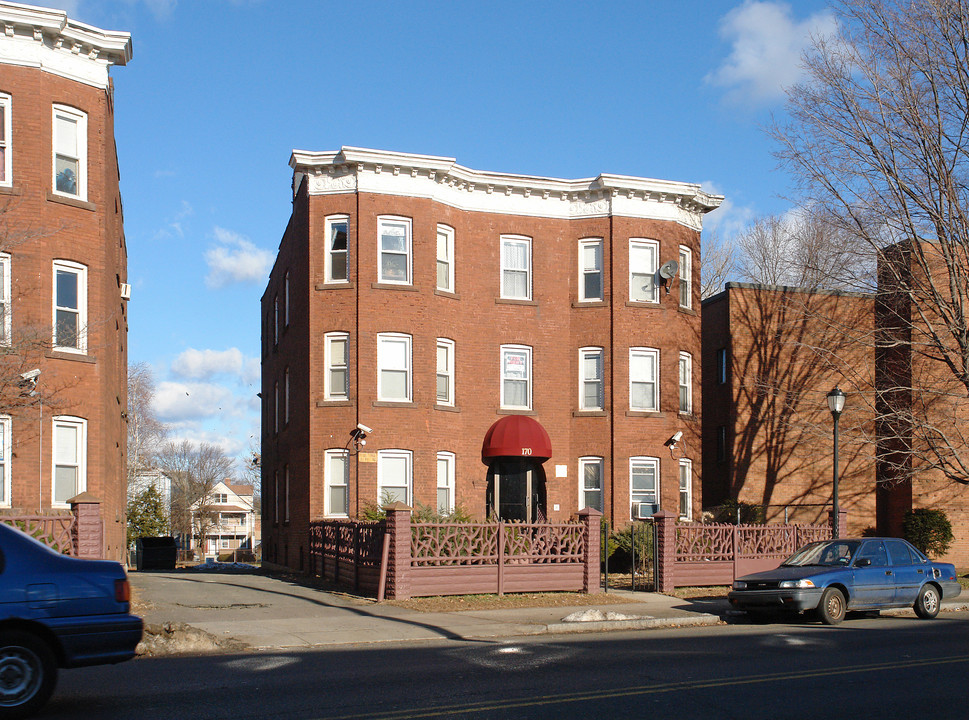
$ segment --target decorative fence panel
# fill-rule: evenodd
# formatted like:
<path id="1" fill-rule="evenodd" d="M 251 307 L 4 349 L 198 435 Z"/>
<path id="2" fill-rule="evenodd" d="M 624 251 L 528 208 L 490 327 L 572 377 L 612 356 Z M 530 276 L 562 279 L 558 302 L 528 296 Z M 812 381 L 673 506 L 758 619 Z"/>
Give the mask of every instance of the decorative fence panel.
<path id="1" fill-rule="evenodd" d="M 381 551 L 386 531 L 385 522 L 336 521 L 317 521 L 310 524 L 310 572 L 322 578 L 353 587 L 357 591 L 375 594 L 379 582 Z"/>
<path id="2" fill-rule="evenodd" d="M 16 527 L 27 534 L 63 554 L 74 556 L 78 555 L 74 537 L 75 533 L 76 517 L 73 513 L 60 515 L 0 515 L 0 522 Z"/>

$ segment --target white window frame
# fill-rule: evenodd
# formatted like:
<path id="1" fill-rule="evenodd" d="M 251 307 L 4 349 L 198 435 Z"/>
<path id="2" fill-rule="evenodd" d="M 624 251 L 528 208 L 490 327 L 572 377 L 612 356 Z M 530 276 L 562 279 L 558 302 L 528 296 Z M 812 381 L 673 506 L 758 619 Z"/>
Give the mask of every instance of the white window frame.
<path id="1" fill-rule="evenodd" d="M 629 238 L 629 271 L 628 275 L 629 287 L 629 302 L 645 303 L 659 303 L 659 283 L 655 280 L 658 267 L 659 245 L 657 241 L 644 238 Z M 652 287 L 648 297 L 640 297 L 635 290 L 637 283 L 642 283 L 642 280 L 634 280 L 634 274 L 647 279 Z M 644 258 L 645 266 L 634 262 L 634 257 L 640 257 L 645 253 L 649 255 Z"/>
<path id="2" fill-rule="evenodd" d="M 585 411 L 602 411 L 604 407 L 604 349 L 600 347 L 586 347 L 579 350 L 579 409 Z M 598 378 L 589 378 L 586 373 L 587 361 L 591 359 L 597 359 Z M 586 390 L 589 385 L 597 386 L 596 401 L 594 405 L 587 404 L 587 395 Z"/>
<path id="3" fill-rule="evenodd" d="M 324 399 L 330 401 L 342 401 L 348 399 L 349 383 L 349 334 L 344 332 L 332 332 L 324 335 Z M 333 373 L 341 370 L 344 374 L 344 381 L 341 387 L 336 387 L 333 378 Z M 342 341 L 344 352 L 342 357 L 337 358 L 334 352 L 334 345 Z"/>
<path id="4" fill-rule="evenodd" d="M 507 299 L 528 301 L 532 300 L 532 242 L 530 237 L 515 235 L 501 235 L 500 240 L 500 263 L 501 267 L 500 290 L 500 298 Z M 507 286 L 506 277 L 507 273 L 525 273 L 525 295 L 512 295 Z M 508 266 L 508 257 L 507 248 L 514 246 L 525 246 L 525 268 L 513 268 Z"/>
<path id="5" fill-rule="evenodd" d="M 377 388 L 378 400 L 389 402 L 412 402 L 412 336 L 399 333 L 378 333 L 377 338 Z M 405 397 L 391 397 L 386 394 L 384 376 L 386 372 L 405 373 Z M 393 345 L 400 345 L 404 347 L 405 367 L 388 367 L 388 348 Z"/>
<path id="6" fill-rule="evenodd" d="M 629 407 L 631 411 L 658 412 L 660 407 L 660 385 L 659 381 L 660 373 L 660 358 L 658 349 L 643 347 L 634 347 L 629 349 Z M 634 386 L 636 383 L 653 384 L 653 404 L 640 406 L 635 404 Z M 651 359 L 653 373 L 652 378 L 644 377 L 635 377 L 633 371 L 634 358 Z"/>
<path id="7" fill-rule="evenodd" d="M 289 464 L 284 465 L 285 489 L 284 521 L 284 523 L 290 523 L 290 469 Z"/>
<path id="8" fill-rule="evenodd" d="M 603 513 L 604 501 L 603 487 L 604 481 L 604 458 L 600 456 L 585 456 L 578 459 L 578 509 L 581 510 L 587 507 L 591 507 Z M 586 468 L 593 466 L 598 467 L 598 488 L 589 488 L 586 483 Z M 587 494 L 591 492 L 598 492 L 599 500 L 598 506 L 594 505 L 590 505 L 587 501 Z"/>
<path id="9" fill-rule="evenodd" d="M 398 216 L 378 216 L 377 221 L 377 262 L 378 282 L 386 284 L 407 285 L 412 285 L 413 271 L 412 263 L 413 249 L 412 219 Z M 395 251 L 384 251 L 383 246 L 383 229 L 387 226 L 403 226 L 405 230 L 405 247 L 403 252 Z M 406 277 L 402 279 L 389 277 L 384 274 L 383 259 L 384 253 L 395 255 L 405 255 Z"/>
<path id="10" fill-rule="evenodd" d="M 290 372 L 289 367 L 286 367 L 284 371 L 284 424 L 283 422 L 284 427 L 288 425 L 290 420 Z"/>
<path id="11" fill-rule="evenodd" d="M 678 366 L 678 379 L 679 391 L 677 400 L 680 413 L 689 414 L 693 413 L 693 404 L 692 389 L 693 381 L 692 354 L 685 352 L 680 352 Z"/>
<path id="12" fill-rule="evenodd" d="M 682 458 L 679 461 L 679 517 L 683 520 L 692 520 L 692 503 L 693 495 L 692 491 L 693 481 L 692 459 Z M 685 499 L 687 511 L 685 514 L 682 511 Z"/>
<path id="13" fill-rule="evenodd" d="M 532 406 L 532 347 L 523 345 L 501 345 L 500 350 L 500 374 L 501 378 L 500 395 L 500 405 L 501 409 L 531 410 Z M 507 382 L 522 382 L 523 380 L 525 384 L 526 405 L 510 405 L 506 398 L 505 386 Z M 523 371 L 524 377 L 509 375 L 507 358 L 513 355 L 524 355 L 524 367 Z"/>
<path id="14" fill-rule="evenodd" d="M 278 434 L 280 426 L 279 417 L 280 419 L 279 407 L 280 403 L 279 402 L 280 395 L 279 394 L 279 383 L 277 379 L 274 384 L 274 432 Z"/>
<path id="15" fill-rule="evenodd" d="M 584 238 L 579 241 L 578 252 L 578 302 L 601 302 L 604 298 L 603 242 L 603 238 Z M 591 296 L 587 294 L 586 279 L 592 275 L 599 275 L 599 296 Z M 598 267 L 589 269 L 586 262 L 586 251 L 590 249 L 596 250 Z"/>
<path id="16" fill-rule="evenodd" d="M 687 246 L 679 245 L 679 306 L 685 308 L 692 308 L 692 251 Z"/>
<path id="17" fill-rule="evenodd" d="M 0 110 L 2 110 L 2 117 L 0 117 L 0 152 L 2 152 L 2 160 L 0 160 L 0 186 L 7 187 L 12 187 L 12 157 L 13 153 L 12 144 L 12 99 L 9 95 L 0 93 Z"/>
<path id="18" fill-rule="evenodd" d="M 0 507 L 7 508 L 12 507 L 12 474 L 11 470 L 12 458 L 12 418 L 7 415 L 0 415 L 0 471 L 2 475 L 0 479 Z"/>
<path id="19" fill-rule="evenodd" d="M 455 475 L 456 457 L 454 453 L 445 451 L 437 453 L 436 475 L 437 479 L 436 485 L 437 491 L 435 502 L 435 509 L 439 514 L 448 515 L 454 512 L 455 506 Z M 442 490 L 446 495 L 445 503 L 441 505 L 441 498 Z"/>
<path id="20" fill-rule="evenodd" d="M 345 214 L 326 216 L 324 223 L 324 240 L 325 244 L 324 273 L 324 282 L 328 284 L 345 284 L 349 282 L 349 216 Z M 333 251 L 333 227 L 343 223 L 346 227 L 346 249 L 342 251 Z M 345 267 L 345 278 L 334 277 L 333 269 L 334 265 L 334 256 L 342 254 Z"/>
<path id="21" fill-rule="evenodd" d="M 328 517 L 348 517 L 349 497 L 349 452 L 345 449 L 327 449 L 324 455 L 324 514 Z M 343 488 L 345 501 L 343 508 L 335 508 L 332 501 L 332 490 Z M 337 477 L 336 459 L 342 460 L 343 473 L 341 477 Z"/>
<path id="22" fill-rule="evenodd" d="M 290 276 L 289 271 L 286 271 L 284 275 L 284 306 L 283 310 L 284 320 L 284 328 L 288 328 L 290 320 L 290 287 L 289 282 Z"/>
<path id="23" fill-rule="evenodd" d="M 51 487 L 51 507 L 60 508 L 68 507 L 67 498 L 61 501 L 57 501 L 57 468 L 61 466 L 75 467 L 77 471 L 77 481 L 75 491 L 72 497 L 87 490 L 87 419 L 73 416 L 58 416 L 53 418 L 52 423 Z M 76 430 L 77 444 L 75 450 L 76 461 L 72 463 L 58 462 L 59 429 L 70 428 Z"/>
<path id="24" fill-rule="evenodd" d="M 0 288 L 0 304 L 2 304 L 0 311 L 0 346 L 9 346 L 11 343 L 12 316 L 11 295 L 11 256 L 4 253 L 0 253 L 0 282 L 2 282 L 2 288 Z"/>
<path id="25" fill-rule="evenodd" d="M 377 503 L 383 503 L 382 497 L 385 489 L 402 489 L 405 497 L 399 501 L 407 505 L 412 506 L 413 490 L 413 451 L 398 449 L 378 450 L 377 457 Z M 385 463 L 389 460 L 404 460 L 406 477 L 403 484 L 388 485 L 387 470 Z"/>
<path id="26" fill-rule="evenodd" d="M 65 260 L 54 260 L 52 264 L 52 342 L 55 350 L 80 354 L 87 354 L 88 269 L 85 265 Z M 57 330 L 57 314 L 59 309 L 76 312 L 77 316 L 77 347 L 63 345 L 58 343 Z M 58 272 L 76 275 L 77 281 L 77 309 L 66 306 L 62 308 L 57 304 Z"/>
<path id="27" fill-rule="evenodd" d="M 52 110 L 52 177 L 52 194 L 83 201 L 87 201 L 87 114 L 68 106 L 54 104 Z M 77 157 L 71 156 L 65 156 L 77 162 L 76 193 L 61 191 L 57 189 L 57 160 L 60 141 L 58 134 L 58 117 L 62 117 L 75 123 L 77 128 L 76 147 Z"/>
<path id="28" fill-rule="evenodd" d="M 728 369 L 728 360 L 727 347 L 717 348 L 716 354 L 717 362 L 717 366 L 716 370 L 717 374 L 717 385 L 723 385 L 727 383 Z"/>
<path id="29" fill-rule="evenodd" d="M 629 459 L 629 479 L 630 519 L 635 519 L 633 510 L 633 506 L 641 502 L 650 502 L 661 509 L 661 491 L 660 462 L 658 458 L 645 456 L 634 456 Z M 651 468 L 653 472 L 654 486 L 651 500 L 649 490 L 634 491 L 634 471 L 638 468 Z M 636 499 L 633 495 L 645 496 L 645 499 Z"/>
<path id="30" fill-rule="evenodd" d="M 437 405 L 454 406 L 455 402 L 455 387 L 454 383 L 455 373 L 455 341 L 445 338 L 437 338 L 436 349 L 436 377 L 435 396 Z M 446 384 L 446 396 L 442 399 L 440 392 L 440 384 L 443 377 Z M 442 368 L 441 356 L 442 350 L 446 355 Z"/>
<path id="31" fill-rule="evenodd" d="M 454 277 L 455 273 L 454 262 L 454 242 L 455 232 L 452 227 L 442 224 L 437 224 L 437 233 L 436 272 L 436 289 L 446 292 L 455 293 Z M 445 284 L 442 284 L 442 264 L 444 267 Z"/>

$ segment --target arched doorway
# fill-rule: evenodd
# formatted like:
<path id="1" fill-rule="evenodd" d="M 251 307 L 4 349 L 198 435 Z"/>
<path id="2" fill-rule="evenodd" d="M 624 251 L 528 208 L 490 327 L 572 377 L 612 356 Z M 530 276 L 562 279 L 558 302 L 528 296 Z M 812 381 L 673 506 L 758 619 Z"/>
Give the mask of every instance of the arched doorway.
<path id="1" fill-rule="evenodd" d="M 539 422 L 527 416 L 512 415 L 498 419 L 487 432 L 482 446 L 482 461 L 488 465 L 486 503 L 488 517 L 509 521 L 541 522 L 547 519 L 546 479 L 543 462 L 551 457 L 551 446 L 549 436 Z"/>

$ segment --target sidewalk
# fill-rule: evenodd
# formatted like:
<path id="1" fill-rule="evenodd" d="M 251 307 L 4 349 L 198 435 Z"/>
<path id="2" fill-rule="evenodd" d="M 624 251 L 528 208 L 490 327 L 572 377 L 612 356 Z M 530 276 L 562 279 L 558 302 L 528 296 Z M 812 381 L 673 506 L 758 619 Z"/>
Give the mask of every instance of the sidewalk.
<path id="1" fill-rule="evenodd" d="M 685 600 L 654 593 L 609 590 L 618 597 L 616 604 L 543 607 L 447 612 L 421 612 L 338 593 L 322 591 L 264 575 L 193 572 L 157 573 L 132 572 L 129 576 L 137 597 L 145 608 L 141 614 L 153 633 L 165 625 L 182 630 L 170 634 L 168 651 L 188 651 L 204 649 L 205 634 L 215 648 L 287 649 L 350 644 L 444 639 L 477 640 L 540 634 L 590 632 L 717 624 L 728 610 L 725 597 L 712 600 Z"/>

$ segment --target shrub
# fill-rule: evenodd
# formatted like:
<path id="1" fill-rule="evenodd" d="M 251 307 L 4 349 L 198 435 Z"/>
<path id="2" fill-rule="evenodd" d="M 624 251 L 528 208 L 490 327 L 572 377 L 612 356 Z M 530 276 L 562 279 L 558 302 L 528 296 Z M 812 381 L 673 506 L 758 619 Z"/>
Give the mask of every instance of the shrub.
<path id="1" fill-rule="evenodd" d="M 634 523 L 625 529 L 614 532 L 609 536 L 608 545 L 610 551 L 609 562 L 610 572 L 629 572 L 632 568 L 632 560 L 633 538 L 635 533 L 635 545 L 636 567 L 637 572 L 644 572 L 652 565 L 653 543 L 653 537 L 652 526 L 646 526 L 642 523 Z"/>
<path id="2" fill-rule="evenodd" d="M 922 508 L 912 510 L 906 513 L 904 520 L 904 538 L 924 553 L 938 557 L 944 554 L 953 542 L 954 538 L 950 522 L 945 512 L 937 509 Z"/>
<path id="3" fill-rule="evenodd" d="M 738 511 L 739 513 L 739 524 L 766 524 L 766 511 L 764 506 L 731 499 L 716 507 L 710 509 L 715 523 L 738 524 Z"/>

